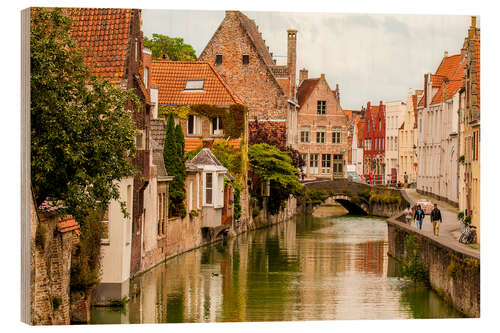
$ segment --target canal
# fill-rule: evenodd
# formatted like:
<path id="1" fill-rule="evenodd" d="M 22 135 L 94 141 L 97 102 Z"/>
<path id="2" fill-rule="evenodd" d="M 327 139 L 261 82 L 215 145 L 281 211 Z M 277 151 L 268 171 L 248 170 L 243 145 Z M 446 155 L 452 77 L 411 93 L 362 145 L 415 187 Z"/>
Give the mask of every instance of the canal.
<path id="1" fill-rule="evenodd" d="M 358 319 L 453 318 L 462 316 L 430 289 L 423 287 L 415 287 L 411 281 L 398 277 L 398 263 L 387 255 L 387 227 L 384 219 L 352 216 L 317 218 L 310 216 L 300 216 L 288 222 L 241 235 L 226 242 L 194 250 L 169 260 L 131 281 L 131 300 L 123 309 L 91 308 L 91 323 L 167 323 L 192 322 L 271 321 Z"/>

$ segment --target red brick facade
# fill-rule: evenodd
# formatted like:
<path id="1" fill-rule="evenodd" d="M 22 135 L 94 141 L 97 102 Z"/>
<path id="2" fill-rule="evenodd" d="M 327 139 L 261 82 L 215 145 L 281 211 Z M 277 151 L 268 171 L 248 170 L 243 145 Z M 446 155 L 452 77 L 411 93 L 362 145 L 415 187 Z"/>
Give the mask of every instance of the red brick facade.
<path id="1" fill-rule="evenodd" d="M 305 71 L 301 69 L 301 82 L 297 92 L 300 108 L 298 118 L 298 125 L 299 141 L 297 147 L 305 162 L 304 174 L 306 178 L 324 177 L 333 178 L 339 178 L 344 177 L 348 151 L 349 149 L 347 127 L 348 123 L 347 118 L 340 105 L 338 90 L 331 90 L 323 74 L 320 78 L 308 79 Z"/>
<path id="2" fill-rule="evenodd" d="M 378 184 L 383 184 L 383 176 L 385 173 L 385 166 L 384 162 L 385 154 L 385 113 L 386 107 L 381 100 L 379 106 L 372 106 L 370 102 L 367 103 L 367 107 L 364 114 L 364 118 L 360 120 L 358 128 L 360 128 L 359 135 L 360 135 L 359 139 L 363 144 L 363 175 L 368 182 Z"/>
<path id="3" fill-rule="evenodd" d="M 213 64 L 216 69 L 249 109 L 248 120 L 258 119 L 260 121 L 272 120 L 269 126 L 284 127 L 279 124 L 284 122 L 290 144 L 295 133 L 296 119 L 291 119 L 295 110 L 294 103 L 289 102 L 290 96 L 294 99 L 296 46 L 296 30 L 288 30 L 288 66 L 276 66 L 271 55 L 254 21 L 238 11 L 226 11 L 226 16 L 201 54 L 199 59 Z"/>

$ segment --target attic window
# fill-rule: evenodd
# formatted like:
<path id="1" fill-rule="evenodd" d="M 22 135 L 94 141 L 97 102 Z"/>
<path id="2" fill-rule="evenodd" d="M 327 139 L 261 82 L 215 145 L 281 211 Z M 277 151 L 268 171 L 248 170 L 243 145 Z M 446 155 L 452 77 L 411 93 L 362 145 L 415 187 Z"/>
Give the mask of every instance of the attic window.
<path id="1" fill-rule="evenodd" d="M 216 57 L 215 64 L 222 64 L 222 54 L 217 54 Z"/>
<path id="2" fill-rule="evenodd" d="M 245 64 L 249 64 L 249 55 L 243 55 L 242 58 L 242 63 Z"/>
<path id="3" fill-rule="evenodd" d="M 204 80 L 202 79 L 200 80 L 187 80 L 186 83 L 185 90 L 203 90 L 204 84 Z"/>

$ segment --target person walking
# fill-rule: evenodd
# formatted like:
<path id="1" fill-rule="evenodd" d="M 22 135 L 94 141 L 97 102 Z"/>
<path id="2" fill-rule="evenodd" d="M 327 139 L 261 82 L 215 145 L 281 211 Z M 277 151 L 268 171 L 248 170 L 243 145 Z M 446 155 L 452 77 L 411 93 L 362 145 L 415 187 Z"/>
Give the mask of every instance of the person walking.
<path id="1" fill-rule="evenodd" d="M 404 187 L 407 188 L 408 188 L 408 176 L 406 172 L 404 174 Z"/>
<path id="2" fill-rule="evenodd" d="M 416 222 L 417 229 L 421 230 L 422 228 L 422 223 L 425 216 L 425 214 L 420 205 L 418 205 L 414 215 L 414 218 Z"/>
<path id="3" fill-rule="evenodd" d="M 433 232 L 435 236 L 438 236 L 439 234 L 439 226 L 441 222 L 442 224 L 442 218 L 441 213 L 437 206 L 437 204 L 434 204 L 434 208 L 431 213 L 431 221 L 433 225 Z"/>

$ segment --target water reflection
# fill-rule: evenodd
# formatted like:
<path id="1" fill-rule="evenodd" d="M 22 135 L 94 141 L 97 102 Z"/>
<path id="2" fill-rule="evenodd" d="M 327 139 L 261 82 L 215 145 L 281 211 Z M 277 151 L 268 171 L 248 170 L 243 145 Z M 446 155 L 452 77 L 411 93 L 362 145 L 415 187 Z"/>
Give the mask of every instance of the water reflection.
<path id="1" fill-rule="evenodd" d="M 370 217 L 355 217 L 351 216 L 318 219 L 308 216 L 298 218 L 288 223 L 245 234 L 224 244 L 198 249 L 177 257 L 133 280 L 131 284 L 131 300 L 124 311 L 116 313 L 103 308 L 95 308 L 92 312 L 92 323 L 212 322 L 217 321 L 281 321 L 304 320 L 361 319 L 430 318 L 456 317 L 461 316 L 427 288 L 415 288 L 412 283 L 399 277 L 397 263 L 387 257 L 387 227 L 383 220 Z"/>

